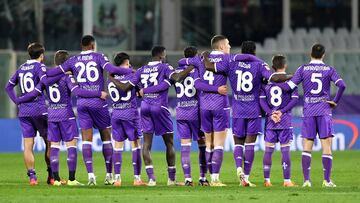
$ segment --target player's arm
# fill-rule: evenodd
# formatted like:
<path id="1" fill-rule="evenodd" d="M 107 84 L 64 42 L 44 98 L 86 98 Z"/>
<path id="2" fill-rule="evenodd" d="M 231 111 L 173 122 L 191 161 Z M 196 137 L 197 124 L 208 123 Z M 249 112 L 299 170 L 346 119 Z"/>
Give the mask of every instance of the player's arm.
<path id="1" fill-rule="evenodd" d="M 279 110 L 281 113 L 285 113 L 289 111 L 291 111 L 291 109 L 297 105 L 299 98 L 298 91 L 296 87 L 292 93 L 290 102 L 283 108 Z"/>
<path id="2" fill-rule="evenodd" d="M 299 67 L 291 79 L 287 82 L 278 84 L 278 85 L 283 91 L 288 92 L 293 90 L 301 83 L 303 79 L 302 78 L 303 66 Z M 273 74 L 272 78 L 279 76 L 279 74 Z"/>
<path id="3" fill-rule="evenodd" d="M 346 84 L 345 83 L 340 77 L 337 73 L 335 69 L 333 69 L 333 72 L 331 76 L 331 79 L 335 84 L 338 88 L 337 92 L 335 96 L 332 101 L 327 101 L 327 103 L 329 103 L 332 108 L 335 108 L 340 100 L 346 88 Z"/>
<path id="4" fill-rule="evenodd" d="M 267 101 L 266 93 L 265 92 L 264 87 L 262 87 L 261 90 L 259 98 L 260 98 L 260 105 L 263 110 L 264 110 L 267 115 L 271 115 L 272 114 L 272 110 Z"/>
<path id="5" fill-rule="evenodd" d="M 171 85 L 171 83 L 169 81 L 165 80 L 163 81 L 157 85 L 152 86 L 145 88 L 142 89 L 143 93 L 146 94 L 151 93 L 155 93 L 163 91 L 168 89 Z"/>
<path id="6" fill-rule="evenodd" d="M 17 103 L 19 104 L 28 102 L 33 101 L 36 97 L 40 96 L 45 88 L 44 84 L 41 81 L 34 89 L 34 90 L 22 96 L 17 98 Z"/>
<path id="7" fill-rule="evenodd" d="M 222 95 L 227 95 L 227 85 L 219 86 L 210 85 L 200 80 L 202 79 L 199 78 L 197 79 L 195 79 L 194 85 L 196 89 L 204 92 L 217 93 L 218 93 Z"/>
<path id="8" fill-rule="evenodd" d="M 178 65 L 181 66 L 187 66 L 192 65 L 198 68 L 201 66 L 201 60 L 199 56 L 195 56 L 191 58 L 183 58 L 178 61 Z"/>
<path id="9" fill-rule="evenodd" d="M 106 99 L 107 95 L 107 93 L 103 91 L 91 91 L 84 89 L 80 88 L 75 79 L 73 76 L 74 75 L 68 75 L 66 79 L 66 81 L 67 85 L 73 95 L 85 98 L 99 98 Z"/>
<path id="10" fill-rule="evenodd" d="M 186 69 L 179 72 L 174 71 L 176 72 L 171 73 L 170 78 L 172 81 L 176 82 L 180 82 L 185 79 L 194 68 L 194 67 L 195 66 L 191 65 L 186 68 Z"/>
<path id="11" fill-rule="evenodd" d="M 117 80 L 110 74 L 109 73 L 109 77 L 110 81 L 114 83 L 117 88 L 124 92 L 126 92 L 132 89 L 135 85 L 133 84 L 129 81 L 124 83 Z"/>
<path id="12" fill-rule="evenodd" d="M 41 76 L 40 79 L 41 83 L 42 83 L 46 86 L 50 86 L 59 81 L 64 75 L 60 74 L 61 75 L 51 76 L 53 77 L 48 76 L 45 74 Z"/>
<path id="13" fill-rule="evenodd" d="M 14 89 L 18 82 L 18 76 L 17 71 L 9 80 L 6 86 L 5 85 L 5 90 L 7 93 L 10 99 L 16 104 L 17 104 L 17 97 Z"/>
<path id="14" fill-rule="evenodd" d="M 232 60 L 235 61 L 241 61 L 256 62 L 262 62 L 264 61 L 254 55 L 250 54 L 236 54 L 232 56 Z"/>
<path id="15" fill-rule="evenodd" d="M 213 72 L 220 73 L 224 73 L 228 71 L 229 60 L 228 62 L 227 60 L 215 63 L 213 63 L 209 60 L 208 56 L 208 52 L 203 52 L 203 63 L 206 69 L 207 70 Z"/>
<path id="16" fill-rule="evenodd" d="M 52 76 L 63 75 L 68 71 L 71 71 L 72 69 L 72 65 L 70 60 L 69 59 L 67 60 L 62 64 L 54 68 L 49 69 L 46 71 L 46 75 L 52 77 Z"/>

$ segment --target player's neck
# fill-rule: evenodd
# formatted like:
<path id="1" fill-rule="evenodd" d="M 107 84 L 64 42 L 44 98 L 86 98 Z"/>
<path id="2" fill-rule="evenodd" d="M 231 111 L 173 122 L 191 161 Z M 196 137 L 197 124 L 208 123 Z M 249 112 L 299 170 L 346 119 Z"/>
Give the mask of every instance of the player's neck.
<path id="1" fill-rule="evenodd" d="M 274 72 L 279 73 L 286 73 L 286 70 L 284 69 L 278 69 Z"/>

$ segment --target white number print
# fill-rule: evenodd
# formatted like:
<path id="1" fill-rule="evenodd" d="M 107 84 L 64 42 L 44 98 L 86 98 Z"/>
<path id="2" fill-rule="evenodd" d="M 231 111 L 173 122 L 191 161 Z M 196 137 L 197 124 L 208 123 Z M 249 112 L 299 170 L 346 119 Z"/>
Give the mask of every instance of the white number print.
<path id="1" fill-rule="evenodd" d="M 252 76 L 251 72 L 243 72 L 240 70 L 236 70 L 235 72 L 237 75 L 237 91 L 239 91 L 250 92 L 253 88 L 253 83 L 252 85 L 253 78 L 253 74 Z"/>
<path id="2" fill-rule="evenodd" d="M 110 96 L 114 102 L 118 102 L 119 100 L 123 101 L 127 101 L 130 100 L 131 96 L 131 90 L 127 91 L 127 93 L 126 97 L 120 97 L 120 94 L 118 90 L 113 82 L 110 82 L 108 85 L 108 89 Z"/>
<path id="3" fill-rule="evenodd" d="M 208 82 L 210 83 L 208 84 L 213 85 L 214 81 L 214 73 L 210 71 L 205 71 L 203 78 L 204 76 L 204 80 L 210 81 Z"/>
<path id="4" fill-rule="evenodd" d="M 282 101 L 281 95 L 282 97 L 282 92 L 281 88 L 277 86 L 273 86 L 272 88 L 271 86 L 270 93 L 271 97 L 270 102 L 273 106 L 277 107 L 281 105 Z"/>
<path id="5" fill-rule="evenodd" d="M 49 87 L 49 96 L 51 101 L 55 103 L 59 102 L 60 100 L 60 92 L 58 88 L 58 84 L 55 84 Z"/>
<path id="6" fill-rule="evenodd" d="M 177 95 L 177 98 L 180 98 L 184 96 L 184 93 L 188 98 L 193 97 L 196 93 L 196 89 L 194 87 L 194 79 L 192 77 L 188 77 L 184 79 L 183 84 L 181 83 L 177 83 L 174 85 L 180 89 L 180 91 Z"/>
<path id="7" fill-rule="evenodd" d="M 77 78 L 77 82 L 83 83 L 88 81 L 93 82 L 97 81 L 99 78 L 99 72 L 97 68 L 96 69 L 97 64 L 93 61 L 91 61 L 86 64 L 86 65 L 82 62 L 77 62 L 75 65 L 76 69 L 77 68 L 81 67 L 80 68 Z M 85 74 L 83 73 L 86 73 L 86 77 L 82 76 Z M 94 73 L 92 77 L 92 72 Z"/>
<path id="8" fill-rule="evenodd" d="M 24 74 L 25 73 L 21 73 L 19 74 L 20 80 L 20 85 L 22 93 L 27 93 L 33 91 L 35 87 L 34 84 L 34 82 L 32 78 L 33 78 L 33 74 L 31 72 L 27 72 Z"/>
<path id="9" fill-rule="evenodd" d="M 312 89 L 310 92 L 313 94 L 318 94 L 322 91 L 322 87 L 323 85 L 321 80 L 319 79 L 322 78 L 322 74 L 320 73 L 312 73 L 311 78 L 311 82 L 316 83 L 317 83 L 317 89 Z"/>
<path id="10" fill-rule="evenodd" d="M 148 86 L 148 82 L 153 83 L 153 85 L 157 85 L 158 83 L 157 77 L 159 73 L 157 72 L 153 72 L 155 73 L 145 74 L 141 74 L 141 82 L 144 86 L 144 88 L 147 88 Z"/>

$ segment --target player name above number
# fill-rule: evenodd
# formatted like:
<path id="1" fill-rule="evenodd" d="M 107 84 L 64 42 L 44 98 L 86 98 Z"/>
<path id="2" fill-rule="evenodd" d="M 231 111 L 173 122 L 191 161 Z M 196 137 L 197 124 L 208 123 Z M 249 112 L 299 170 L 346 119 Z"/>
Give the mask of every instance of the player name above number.
<path id="1" fill-rule="evenodd" d="M 217 63 L 222 61 L 222 58 L 209 58 L 209 61 L 213 63 Z"/>
<path id="2" fill-rule="evenodd" d="M 86 55 L 84 56 L 79 56 L 78 55 L 77 60 L 83 60 L 87 61 L 88 60 L 92 60 L 93 58 L 93 56 L 91 55 Z"/>
<path id="3" fill-rule="evenodd" d="M 249 64 L 247 64 L 243 62 L 239 62 L 238 65 L 240 67 L 242 67 L 246 69 L 250 69 L 251 67 L 251 65 Z"/>
<path id="4" fill-rule="evenodd" d="M 154 66 L 156 67 L 146 68 L 142 71 L 145 73 L 159 72 L 158 71 L 158 66 Z"/>
<path id="5" fill-rule="evenodd" d="M 25 66 L 21 67 L 21 70 L 30 70 L 34 68 L 34 65 L 29 65 L 31 66 Z"/>
<path id="6" fill-rule="evenodd" d="M 330 67 L 328 66 L 304 66 L 304 71 L 326 71 L 330 70 Z"/>

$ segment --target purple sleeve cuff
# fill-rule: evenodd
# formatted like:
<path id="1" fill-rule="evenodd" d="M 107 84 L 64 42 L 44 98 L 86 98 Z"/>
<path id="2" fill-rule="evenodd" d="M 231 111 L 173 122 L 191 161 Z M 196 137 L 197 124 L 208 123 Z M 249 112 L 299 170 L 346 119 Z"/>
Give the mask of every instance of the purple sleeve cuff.
<path id="1" fill-rule="evenodd" d="M 267 114 L 271 114 L 272 112 L 272 111 L 267 102 L 266 99 L 260 99 L 260 103 L 261 107 Z"/>
<path id="2" fill-rule="evenodd" d="M 195 84 L 194 84 L 196 89 L 201 91 L 208 92 L 213 92 L 217 93 L 218 91 L 218 87 L 216 86 L 210 85 L 201 81 L 199 80 L 201 79 L 197 79 L 196 81 L 195 79 Z"/>
<path id="3" fill-rule="evenodd" d="M 17 104 L 17 97 L 15 93 L 14 88 L 15 86 L 9 82 L 8 82 L 5 88 L 6 91 L 10 99 L 16 104 Z"/>
<path id="4" fill-rule="evenodd" d="M 78 86 L 74 86 L 76 87 L 72 90 L 72 93 L 74 93 L 74 95 L 85 98 L 99 98 L 101 95 L 101 91 L 89 91 L 78 87 Z"/>
<path id="5" fill-rule="evenodd" d="M 108 71 L 108 72 L 112 74 L 123 75 L 131 74 L 132 73 L 132 69 L 128 68 L 118 67 L 113 65 L 109 63 L 107 63 L 106 65 L 105 63 L 104 69 Z"/>
<path id="6" fill-rule="evenodd" d="M 41 81 L 45 86 L 49 86 L 55 83 L 61 79 L 64 75 L 60 74 L 52 77 L 48 76 L 44 76 L 41 80 Z"/>
<path id="7" fill-rule="evenodd" d="M 283 113 L 287 113 L 285 112 L 291 111 L 292 108 L 295 107 L 298 102 L 298 97 L 292 97 L 290 102 L 282 109 L 280 111 Z"/>
<path id="8" fill-rule="evenodd" d="M 338 90 L 333 100 L 336 103 L 338 103 L 340 100 L 346 88 L 346 85 L 344 81 L 343 80 L 339 80 L 336 84 L 337 87 L 338 85 Z"/>
<path id="9" fill-rule="evenodd" d="M 169 88 L 172 85 L 169 82 L 164 80 L 164 81 L 157 85 L 145 88 L 143 90 L 144 93 L 154 93 L 163 91 Z"/>

